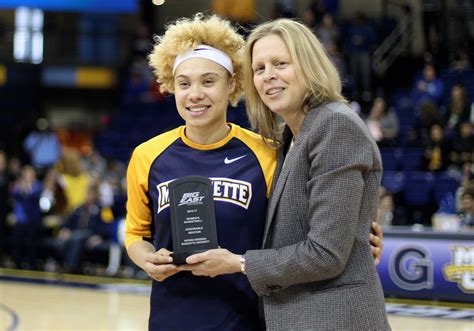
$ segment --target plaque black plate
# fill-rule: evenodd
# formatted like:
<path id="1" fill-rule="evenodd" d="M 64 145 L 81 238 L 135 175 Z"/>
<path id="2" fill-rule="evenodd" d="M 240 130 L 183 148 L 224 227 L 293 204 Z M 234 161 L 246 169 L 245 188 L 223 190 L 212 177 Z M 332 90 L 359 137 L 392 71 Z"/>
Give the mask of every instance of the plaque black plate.
<path id="1" fill-rule="evenodd" d="M 187 256 L 218 247 L 217 235 L 212 183 L 209 178 L 201 176 L 188 176 L 177 179 L 169 184 L 170 209 L 171 225 L 173 245 L 173 251 L 172 255 L 174 264 L 185 264 Z"/>

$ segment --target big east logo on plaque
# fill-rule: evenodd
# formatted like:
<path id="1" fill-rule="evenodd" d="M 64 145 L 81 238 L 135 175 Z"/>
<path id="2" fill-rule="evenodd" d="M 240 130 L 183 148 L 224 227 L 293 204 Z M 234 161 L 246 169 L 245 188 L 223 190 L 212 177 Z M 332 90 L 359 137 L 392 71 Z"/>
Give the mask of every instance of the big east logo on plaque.
<path id="1" fill-rule="evenodd" d="M 212 184 L 210 178 L 199 176 L 190 176 L 177 179 L 169 184 L 170 211 L 173 246 L 173 251 L 172 256 L 174 265 L 185 264 L 188 256 L 211 249 L 218 247 L 214 202 L 212 192 Z"/>

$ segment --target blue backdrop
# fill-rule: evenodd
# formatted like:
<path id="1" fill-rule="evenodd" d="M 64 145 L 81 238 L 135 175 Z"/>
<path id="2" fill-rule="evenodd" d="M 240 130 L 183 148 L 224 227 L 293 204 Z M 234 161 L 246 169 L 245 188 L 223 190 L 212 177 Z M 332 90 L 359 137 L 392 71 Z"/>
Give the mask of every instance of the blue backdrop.
<path id="1" fill-rule="evenodd" d="M 119 13 L 136 12 L 138 8 L 138 0 L 120 0 L 116 1 L 92 0 L 0 0 L 0 8 L 16 8 L 22 6 L 41 9 L 47 11 L 70 11 L 89 12 L 112 13 Z"/>

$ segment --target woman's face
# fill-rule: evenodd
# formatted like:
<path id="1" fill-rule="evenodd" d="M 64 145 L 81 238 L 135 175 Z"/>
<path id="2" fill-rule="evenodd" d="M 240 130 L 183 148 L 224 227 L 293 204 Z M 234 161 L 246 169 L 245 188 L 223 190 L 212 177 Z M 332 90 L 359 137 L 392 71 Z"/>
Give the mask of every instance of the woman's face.
<path id="1" fill-rule="evenodd" d="M 192 58 L 181 63 L 176 69 L 174 79 L 174 90 L 177 109 L 181 117 L 185 120 L 187 128 L 202 130 L 212 129 L 219 125 L 226 125 L 226 112 L 229 100 L 229 95 L 234 91 L 235 85 L 234 79 L 229 78 L 229 74 L 225 68 L 214 62 L 203 58 Z"/>
<path id="2" fill-rule="evenodd" d="M 431 138 L 433 142 L 438 142 L 442 141 L 444 134 L 444 132 L 442 128 L 438 125 L 433 125 L 431 129 Z"/>
<path id="3" fill-rule="evenodd" d="M 423 72 L 424 74 L 424 78 L 429 81 L 433 81 L 434 80 L 436 75 L 435 72 L 434 67 L 430 65 L 426 65 Z"/>
<path id="4" fill-rule="evenodd" d="M 459 131 L 460 131 L 460 136 L 463 138 L 467 138 L 471 135 L 472 129 L 472 125 L 468 122 L 464 122 L 466 123 L 461 123 Z"/>
<path id="5" fill-rule="evenodd" d="M 462 209 L 467 212 L 469 211 L 473 211 L 474 204 L 474 200 L 471 196 L 466 194 L 462 198 Z"/>
<path id="6" fill-rule="evenodd" d="M 453 87 L 451 91 L 451 97 L 454 102 L 458 102 L 463 100 L 463 89 L 459 86 L 453 86 Z"/>
<path id="7" fill-rule="evenodd" d="M 284 118 L 289 115 L 303 110 L 303 102 L 307 89 L 299 71 L 292 60 L 288 48 L 279 36 L 273 34 L 264 37 L 255 42 L 252 51 L 252 59 L 253 81 L 256 89 L 260 97 L 267 107 Z"/>
<path id="8" fill-rule="evenodd" d="M 36 179 L 36 173 L 34 169 L 30 166 L 25 166 L 22 171 L 22 176 L 25 181 L 29 183 L 33 183 Z"/>

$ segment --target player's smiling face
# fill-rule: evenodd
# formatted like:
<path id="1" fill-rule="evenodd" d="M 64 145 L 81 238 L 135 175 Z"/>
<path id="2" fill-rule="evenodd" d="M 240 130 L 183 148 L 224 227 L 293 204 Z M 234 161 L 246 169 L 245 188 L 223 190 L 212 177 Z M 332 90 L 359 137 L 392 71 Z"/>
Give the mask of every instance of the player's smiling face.
<path id="1" fill-rule="evenodd" d="M 201 130 L 213 130 L 217 129 L 222 125 L 226 126 L 226 113 L 229 100 L 229 96 L 233 91 L 235 87 L 235 82 L 225 68 L 215 62 L 201 58 L 193 58 L 183 62 L 176 68 L 174 80 L 174 89 L 176 104 L 179 113 L 186 123 L 186 127 Z"/>

